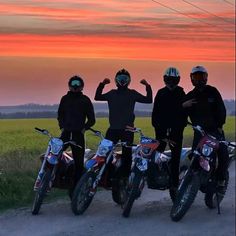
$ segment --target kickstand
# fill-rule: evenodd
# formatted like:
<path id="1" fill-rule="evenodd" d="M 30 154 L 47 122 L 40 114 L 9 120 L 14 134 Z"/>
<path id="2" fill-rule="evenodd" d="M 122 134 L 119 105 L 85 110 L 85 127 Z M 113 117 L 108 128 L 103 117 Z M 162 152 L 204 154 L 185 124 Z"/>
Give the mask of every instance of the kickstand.
<path id="1" fill-rule="evenodd" d="M 221 214 L 220 207 L 219 197 L 218 192 L 216 192 L 216 196 L 217 204 L 218 214 Z"/>

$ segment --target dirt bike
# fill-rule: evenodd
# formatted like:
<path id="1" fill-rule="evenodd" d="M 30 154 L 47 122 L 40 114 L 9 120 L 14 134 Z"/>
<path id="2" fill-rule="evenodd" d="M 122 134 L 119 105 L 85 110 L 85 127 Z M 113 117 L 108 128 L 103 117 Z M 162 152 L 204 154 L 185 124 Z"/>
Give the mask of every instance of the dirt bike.
<path id="1" fill-rule="evenodd" d="M 122 204 L 124 201 L 125 187 L 126 183 L 126 179 L 121 177 L 119 171 L 122 164 L 121 156 L 122 152 L 116 148 L 122 148 L 122 146 L 127 146 L 125 142 L 119 142 L 115 144 L 112 141 L 105 138 L 104 137 L 101 132 L 90 128 L 90 129 L 96 136 L 100 137 L 101 140 L 95 155 L 85 163 L 85 167 L 87 170 L 83 175 L 77 184 L 73 193 L 71 205 L 72 210 L 75 215 L 79 215 L 84 213 L 84 211 L 88 208 L 94 197 L 96 193 L 98 187 L 102 187 L 109 190 L 112 189 L 112 197 L 114 201 L 118 204 Z"/>
<path id="2" fill-rule="evenodd" d="M 164 190 L 169 189 L 171 184 L 170 171 L 170 164 L 171 156 L 170 152 L 162 153 L 156 150 L 160 143 L 159 141 L 149 137 L 144 136 L 140 128 L 136 128 L 128 127 L 127 130 L 136 133 L 140 133 L 140 141 L 138 146 L 133 156 L 133 162 L 130 175 L 129 180 L 127 187 L 127 193 L 126 200 L 123 206 L 123 213 L 122 213 L 124 217 L 129 217 L 131 209 L 135 200 L 140 197 L 146 181 L 149 189 Z M 170 195 L 173 202 L 174 197 L 173 193 L 174 192 L 170 191 Z"/>
<path id="3" fill-rule="evenodd" d="M 218 212 L 220 215 L 220 203 L 223 199 L 228 185 L 229 177 L 229 172 L 227 172 L 225 183 L 225 192 L 220 194 L 218 190 L 217 183 L 216 172 L 218 164 L 217 150 L 219 149 L 219 145 L 226 145 L 230 151 L 229 147 L 235 148 L 236 145 L 230 142 L 226 141 L 220 141 L 215 137 L 205 132 L 202 127 L 198 126 L 194 126 L 190 123 L 193 129 L 200 133 L 202 137 L 193 153 L 190 164 L 178 188 L 176 200 L 173 205 L 171 211 L 170 216 L 173 221 L 179 221 L 186 213 L 191 206 L 199 190 L 205 193 L 205 203 L 207 207 L 212 208 L 218 207 Z M 229 156 L 230 158 L 230 164 L 235 157 L 232 149 Z"/>
<path id="4" fill-rule="evenodd" d="M 34 129 L 41 134 L 49 137 L 48 147 L 45 154 L 41 155 L 40 160 L 41 158 L 42 164 L 39 173 L 36 180 L 37 184 L 37 187 L 34 186 L 35 196 L 32 208 L 32 214 L 34 215 L 38 214 L 39 211 L 43 202 L 43 200 L 52 187 L 55 187 L 65 189 L 72 189 L 74 185 L 74 181 L 75 171 L 74 161 L 70 152 L 63 152 L 63 146 L 69 144 L 82 148 L 73 141 L 69 141 L 64 143 L 60 138 L 53 137 L 48 130 L 36 128 Z"/>

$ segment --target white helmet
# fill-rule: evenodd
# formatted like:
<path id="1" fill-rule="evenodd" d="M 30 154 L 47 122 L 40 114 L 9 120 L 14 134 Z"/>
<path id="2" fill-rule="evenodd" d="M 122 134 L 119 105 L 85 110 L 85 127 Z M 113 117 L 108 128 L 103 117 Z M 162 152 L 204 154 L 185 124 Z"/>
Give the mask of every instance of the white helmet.
<path id="1" fill-rule="evenodd" d="M 170 68 L 167 68 L 165 72 L 163 77 L 164 79 L 164 81 L 167 87 L 172 90 L 177 87 L 178 84 L 180 80 L 180 74 L 178 70 L 179 69 L 177 69 L 173 67 L 168 67 Z"/>
<path id="2" fill-rule="evenodd" d="M 164 76 L 171 77 L 180 77 L 180 74 L 177 68 L 172 67 L 168 67 L 170 68 L 167 68 L 164 74 Z"/>
<path id="3" fill-rule="evenodd" d="M 198 73 L 196 72 L 204 73 L 208 74 L 207 70 L 202 66 L 197 66 L 192 68 L 191 74 Z"/>
<path id="4" fill-rule="evenodd" d="M 207 84 L 208 74 L 207 70 L 202 66 L 195 66 L 197 67 L 193 67 L 191 72 L 190 75 L 191 81 L 193 85 L 194 86 L 198 88 L 200 88 L 206 85 Z M 198 77 L 197 75 L 198 73 Z"/>

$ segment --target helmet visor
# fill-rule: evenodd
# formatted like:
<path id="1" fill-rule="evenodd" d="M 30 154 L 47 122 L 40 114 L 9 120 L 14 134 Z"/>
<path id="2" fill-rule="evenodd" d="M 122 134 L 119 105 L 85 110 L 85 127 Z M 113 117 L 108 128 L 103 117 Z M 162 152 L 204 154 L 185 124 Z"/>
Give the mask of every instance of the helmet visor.
<path id="1" fill-rule="evenodd" d="M 195 80 L 205 80 L 206 76 L 206 74 L 202 72 L 198 72 L 191 74 L 192 79 Z"/>
<path id="2" fill-rule="evenodd" d="M 165 84 L 171 88 L 175 88 L 178 84 L 180 80 L 180 77 L 166 76 L 164 76 L 164 80 Z"/>
<path id="3" fill-rule="evenodd" d="M 197 72 L 192 74 L 191 75 L 191 79 L 193 86 L 198 87 L 202 87 L 202 86 L 206 85 L 207 81 L 207 74 L 202 72 Z"/>
<path id="4" fill-rule="evenodd" d="M 168 83 L 173 83 L 174 84 L 179 82 L 179 77 L 165 76 L 164 79 L 165 82 Z"/>
<path id="5" fill-rule="evenodd" d="M 70 86 L 75 87 L 80 87 L 82 85 L 80 81 L 78 80 L 75 80 L 71 81 L 71 82 Z"/>
<path id="6" fill-rule="evenodd" d="M 117 83 L 122 86 L 128 85 L 130 81 L 130 80 L 129 76 L 121 74 L 121 75 L 116 76 L 115 80 L 116 82 Z"/>

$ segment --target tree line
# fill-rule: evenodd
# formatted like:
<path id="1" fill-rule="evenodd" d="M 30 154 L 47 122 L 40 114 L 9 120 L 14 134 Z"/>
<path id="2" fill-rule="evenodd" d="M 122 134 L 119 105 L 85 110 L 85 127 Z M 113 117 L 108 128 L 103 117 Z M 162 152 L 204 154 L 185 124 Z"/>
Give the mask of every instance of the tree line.
<path id="1" fill-rule="evenodd" d="M 29 104 L 25 104 L 27 105 L 13 106 L 0 106 L 0 119 L 20 119 L 41 118 L 56 118 L 57 114 L 58 104 L 51 105 Z M 152 108 L 152 104 L 137 104 L 135 108 L 135 115 L 138 117 L 150 117 L 151 115 Z M 108 117 L 108 107 L 106 103 L 94 103 L 95 113 L 96 111 L 96 117 Z M 227 112 L 227 115 L 231 116 L 235 116 L 236 115 L 235 104 L 235 100 L 224 100 Z"/>

